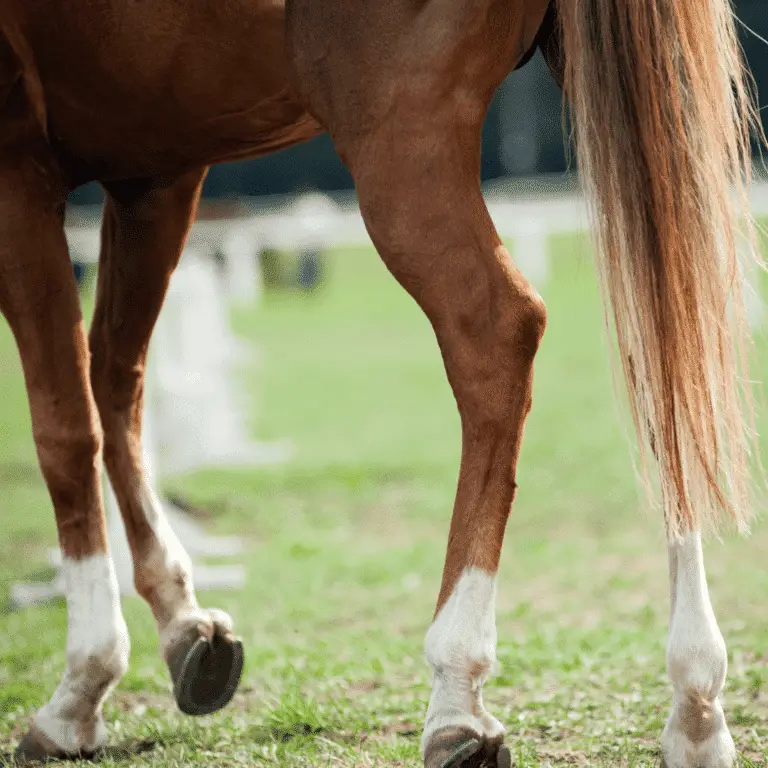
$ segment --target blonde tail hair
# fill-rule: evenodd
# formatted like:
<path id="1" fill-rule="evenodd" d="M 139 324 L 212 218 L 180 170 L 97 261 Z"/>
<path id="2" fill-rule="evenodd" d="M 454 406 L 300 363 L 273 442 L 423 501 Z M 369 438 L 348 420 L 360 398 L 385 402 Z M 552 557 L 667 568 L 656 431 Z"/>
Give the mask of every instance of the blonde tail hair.
<path id="1" fill-rule="evenodd" d="M 574 121 L 579 170 L 589 198 L 600 279 L 610 303 L 635 426 L 640 437 L 642 465 L 645 469 L 648 445 L 656 457 L 668 536 L 673 539 L 692 529 L 716 528 L 721 519 L 731 517 L 742 531 L 747 527 L 752 400 L 748 391 L 747 356 L 748 335 L 737 252 L 743 222 L 752 256 L 757 259 L 756 240 L 749 208 L 750 129 L 758 124 L 749 81 L 741 56 L 730 0 L 558 0 L 564 58 L 564 90 Z"/>

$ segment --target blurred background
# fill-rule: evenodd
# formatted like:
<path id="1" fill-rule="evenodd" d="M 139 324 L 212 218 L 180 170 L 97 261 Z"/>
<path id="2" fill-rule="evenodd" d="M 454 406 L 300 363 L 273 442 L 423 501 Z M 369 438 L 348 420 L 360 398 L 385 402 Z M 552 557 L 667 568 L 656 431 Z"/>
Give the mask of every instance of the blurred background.
<path id="1" fill-rule="evenodd" d="M 200 213 L 151 344 L 146 396 L 145 460 L 171 521 L 194 560 L 201 602 L 231 611 L 246 642 L 248 663 L 243 688 L 229 711 L 194 728 L 175 713 L 151 615 L 132 593 L 131 567 L 115 501 L 105 487 L 109 529 L 133 642 L 131 670 L 106 709 L 112 732 L 157 740 L 162 754 L 181 765 L 192 754 L 197 764 L 418 765 L 418 737 L 429 688 L 421 647 L 439 585 L 460 453 L 458 416 L 429 323 L 378 260 L 359 217 L 350 178 L 326 136 L 262 159 L 211 168 Z M 667 614 L 666 553 L 660 517 L 639 494 L 632 463 L 633 434 L 612 385 L 609 349 L 574 170 L 566 168 L 559 92 L 539 54 L 501 85 L 484 126 L 482 174 L 492 216 L 514 259 L 546 300 L 550 321 L 536 364 L 534 399 L 518 470 L 518 493 L 502 562 L 499 602 L 500 674 L 485 700 L 519 744 L 518 765 L 612 764 L 652 765 L 668 697 L 663 650 Z M 63 668 L 66 629 L 52 509 L 35 458 L 23 381 L 11 335 L 3 322 L 0 335 L 0 762 L 31 712 L 49 697 Z M 731 652 L 729 695 L 737 741 L 749 757 L 764 761 L 768 742 L 768 573 L 764 568 L 768 533 L 758 520 L 752 538 L 711 545 L 707 561 L 715 606 Z M 101 192 L 94 184 L 71 195 L 67 233 L 87 318 L 92 310 Z M 753 273 L 749 309 L 756 340 L 757 379 L 768 372 L 764 309 L 765 275 Z M 768 131 L 768 44 L 741 27 L 742 42 L 761 96 Z M 739 0 L 735 7 L 744 24 L 768 41 L 766 0 Z M 768 216 L 768 191 L 761 181 L 755 195 L 756 212 Z M 757 419 L 761 436 L 766 424 L 764 408 Z"/>

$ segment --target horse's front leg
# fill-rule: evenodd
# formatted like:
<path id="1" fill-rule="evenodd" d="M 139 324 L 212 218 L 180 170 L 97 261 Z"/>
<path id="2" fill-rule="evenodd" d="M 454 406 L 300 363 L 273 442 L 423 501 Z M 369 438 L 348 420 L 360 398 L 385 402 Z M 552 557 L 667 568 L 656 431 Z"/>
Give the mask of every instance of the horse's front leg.
<path id="1" fill-rule="evenodd" d="M 100 485 L 102 435 L 88 376 L 88 347 L 63 226 L 63 209 L 66 191 L 57 181 L 56 167 L 41 140 L 25 139 L 7 142 L 7 133 L 0 137 L 0 308 L 13 332 L 22 362 L 38 459 L 53 505 L 62 556 L 62 575 L 68 615 L 65 671 L 50 700 L 35 715 L 29 732 L 23 737 L 16 751 L 17 762 L 94 753 L 106 743 L 107 733 L 101 707 L 127 668 L 129 653 L 128 632 L 121 612 L 118 586 L 108 549 Z M 3 112 L 3 126 L 11 135 L 21 127 Z"/>
<path id="2" fill-rule="evenodd" d="M 105 206 L 96 304 L 90 335 L 92 384 L 104 432 L 104 459 L 120 509 L 132 555 L 136 590 L 148 602 L 157 622 L 162 653 L 171 671 L 177 703 L 186 714 L 206 714 L 223 707 L 233 695 L 241 674 L 243 657 L 241 643 L 233 637 L 231 617 L 218 610 L 203 610 L 196 600 L 190 560 L 167 521 L 142 467 L 141 428 L 145 363 L 149 341 L 173 271 L 181 255 L 187 233 L 195 212 L 205 170 L 201 169 L 173 179 L 139 181 L 108 185 L 108 198 Z"/>
<path id="3" fill-rule="evenodd" d="M 724 686 L 727 670 L 726 647 L 710 602 L 704 566 L 700 533 L 694 531 L 678 542 L 669 544 L 671 619 L 667 650 L 667 669 L 674 688 L 672 710 L 662 737 L 662 747 L 666 768 L 730 768 L 735 764 L 736 751 L 726 723 L 720 696 Z"/>

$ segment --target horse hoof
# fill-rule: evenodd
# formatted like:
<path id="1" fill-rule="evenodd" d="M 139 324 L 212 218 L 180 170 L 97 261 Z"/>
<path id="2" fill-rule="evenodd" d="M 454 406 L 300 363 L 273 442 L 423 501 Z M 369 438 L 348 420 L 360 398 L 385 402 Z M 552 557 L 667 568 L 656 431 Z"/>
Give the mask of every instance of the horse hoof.
<path id="1" fill-rule="evenodd" d="M 173 682 L 174 695 L 180 710 L 187 715 L 206 715 L 218 711 L 230 702 L 239 684 L 243 667 L 243 648 L 242 641 L 214 633 L 212 641 L 200 636 L 189 642 L 180 643 L 167 661 Z"/>
<path id="2" fill-rule="evenodd" d="M 14 753 L 14 760 L 17 765 L 28 765 L 38 763 L 44 763 L 50 760 L 59 760 L 68 757 L 54 743 L 33 724 L 18 744 Z M 87 759 L 88 755 L 81 755 Z"/>
<path id="3" fill-rule="evenodd" d="M 501 741 L 501 737 L 488 738 L 480 736 L 469 729 L 458 727 L 448 727 L 435 733 L 426 749 L 424 758 L 425 768 L 511 768 L 511 752 Z"/>

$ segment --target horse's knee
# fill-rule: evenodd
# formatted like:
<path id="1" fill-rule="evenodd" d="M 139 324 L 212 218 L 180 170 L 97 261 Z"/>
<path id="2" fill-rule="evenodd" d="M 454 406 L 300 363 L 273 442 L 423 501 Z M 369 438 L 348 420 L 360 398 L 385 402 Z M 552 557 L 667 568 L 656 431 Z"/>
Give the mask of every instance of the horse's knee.
<path id="1" fill-rule="evenodd" d="M 43 426 L 35 429 L 35 439 L 40 465 L 56 509 L 79 509 L 83 516 L 82 522 L 92 522 L 86 514 L 87 505 L 83 503 L 83 495 L 90 492 L 93 479 L 97 476 L 97 467 L 103 444 L 103 435 L 100 425 L 89 416 L 85 415 L 75 424 L 59 423 L 46 420 Z"/>

